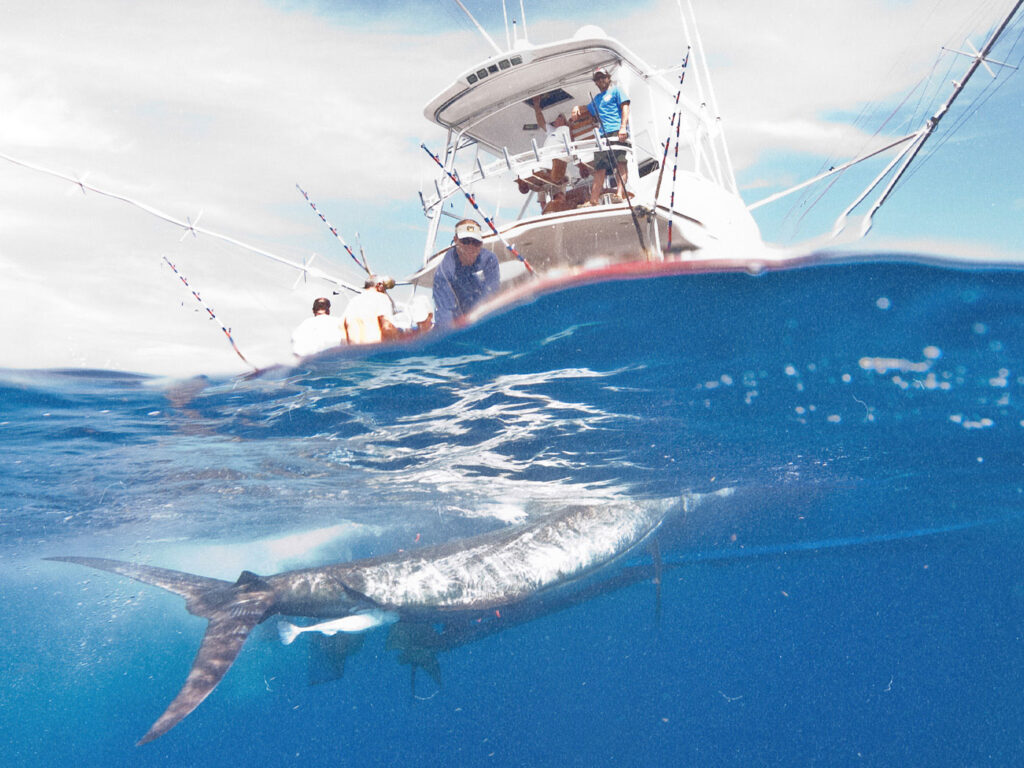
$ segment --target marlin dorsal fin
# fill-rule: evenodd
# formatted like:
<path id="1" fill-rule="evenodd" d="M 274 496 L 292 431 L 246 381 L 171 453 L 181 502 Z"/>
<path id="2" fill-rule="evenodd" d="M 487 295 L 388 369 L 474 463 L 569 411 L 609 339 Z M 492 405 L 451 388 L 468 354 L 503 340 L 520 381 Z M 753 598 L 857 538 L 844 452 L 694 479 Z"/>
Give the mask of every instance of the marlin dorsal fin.
<path id="1" fill-rule="evenodd" d="M 252 572 L 247 570 L 243 570 L 235 583 L 235 586 L 244 586 L 256 584 L 263 584 L 264 582 L 263 578 Z"/>

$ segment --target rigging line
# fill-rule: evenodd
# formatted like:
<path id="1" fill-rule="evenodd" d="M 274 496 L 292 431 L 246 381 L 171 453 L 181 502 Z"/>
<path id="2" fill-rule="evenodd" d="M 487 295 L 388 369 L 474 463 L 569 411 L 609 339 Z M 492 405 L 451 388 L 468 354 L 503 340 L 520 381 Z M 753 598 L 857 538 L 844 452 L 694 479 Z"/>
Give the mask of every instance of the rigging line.
<path id="1" fill-rule="evenodd" d="M 918 132 L 914 132 L 898 139 L 872 152 L 853 159 L 839 167 L 823 173 L 786 190 L 781 191 L 747 206 L 747 210 L 753 210 L 813 184 L 831 175 L 841 172 L 850 166 L 857 164 L 908 141 L 914 139 L 918 136 Z"/>
<path id="2" fill-rule="evenodd" d="M 927 76 L 920 78 L 913 88 L 908 91 L 898 105 L 874 131 L 871 136 L 866 138 L 861 144 L 858 154 L 863 153 L 868 145 L 881 133 L 896 114 L 901 110 L 912 95 L 920 90 L 918 102 L 900 127 L 900 132 L 907 132 L 907 126 L 921 122 L 919 116 L 923 103 L 934 103 L 942 83 L 949 79 L 949 74 L 953 66 L 952 61 L 945 77 L 936 87 L 934 95 L 928 96 L 928 84 L 934 81 L 935 71 L 942 59 L 942 51 L 938 50 L 934 58 L 931 69 Z M 796 233 L 803 219 L 820 201 L 823 195 L 819 195 L 812 200 L 813 189 L 808 189 L 795 200 L 782 219 L 783 224 L 787 224 L 800 208 L 807 209 L 792 226 L 791 232 Z M 872 105 L 866 104 L 851 125 L 854 129 L 866 125 Z M 835 155 L 829 155 L 820 165 L 817 173 L 822 175 L 826 168 L 835 168 Z M 903 55 L 889 67 L 889 74 L 898 69 L 900 61 L 906 59 L 906 50 Z M 935 15 L 934 8 L 929 15 Z"/>
<path id="3" fill-rule="evenodd" d="M 19 166 L 56 177 L 72 183 L 82 189 L 83 193 L 87 190 L 106 197 L 120 201 L 193 234 L 202 234 L 231 244 L 243 249 L 298 270 L 356 293 L 361 290 L 318 269 L 303 265 L 233 238 L 199 226 L 191 221 L 182 221 L 147 204 L 121 194 L 108 191 L 62 173 L 15 158 L 4 153 L 0 153 L 0 158 Z"/>
<path id="4" fill-rule="evenodd" d="M 238 357 L 255 371 L 260 370 L 246 359 L 238 347 L 231 333 L 230 329 L 223 325 L 214 312 L 202 299 L 196 289 L 192 287 L 187 278 L 179 272 L 175 264 L 170 261 L 165 255 L 163 259 L 200 304 L 206 311 L 211 319 L 220 324 L 222 332 L 224 333 Z"/>
<path id="5" fill-rule="evenodd" d="M 927 104 L 931 104 L 940 98 L 941 94 L 948 86 L 952 78 L 953 71 L 956 67 L 957 60 L 954 56 L 949 58 L 949 63 L 945 72 L 942 77 L 935 80 L 931 95 L 927 96 L 925 100 Z M 926 117 L 925 113 L 912 115 L 916 122 L 920 122 Z M 924 112 L 928 110 L 928 106 L 923 106 Z M 939 55 L 941 56 L 941 50 Z"/>
<path id="6" fill-rule="evenodd" d="M 797 205 L 791 208 L 784 220 L 788 220 L 798 206 L 804 208 L 793 224 L 791 231 L 793 235 L 799 232 L 801 226 L 806 218 L 829 192 L 851 166 L 845 166 L 834 174 L 834 178 L 815 196 L 811 196 L 810 190 L 802 196 Z M 866 146 L 879 135 L 892 118 L 902 109 L 913 93 L 924 81 L 919 81 L 918 85 L 913 89 L 905 94 L 903 98 L 890 113 L 871 137 L 862 142 L 858 155 L 863 154 Z"/>
<path id="7" fill-rule="evenodd" d="M 906 124 L 913 124 L 919 122 L 918 115 L 922 114 L 926 100 L 927 92 L 927 88 L 922 88 L 919 98 L 910 115 L 909 119 L 911 122 Z M 915 90 L 925 83 L 932 82 L 935 76 L 935 72 L 942 58 L 942 53 L 940 50 L 936 55 L 931 70 L 927 76 L 915 86 Z"/>
<path id="8" fill-rule="evenodd" d="M 1024 53 L 1020 59 L 1016 68 L 1010 65 L 1011 71 L 1000 80 L 999 74 L 995 74 L 986 84 L 979 94 L 972 100 L 970 108 L 963 113 L 954 121 L 953 126 L 938 143 L 939 148 L 983 107 L 986 102 L 1015 75 L 1020 66 L 1024 61 Z M 1007 55 L 1011 55 L 1024 34 L 1024 25 L 1020 25 L 1017 37 L 1010 46 Z M 1003 67 L 998 72 L 1003 73 Z M 998 85 L 995 80 L 999 80 Z"/>
<path id="9" fill-rule="evenodd" d="M 836 176 L 823 190 L 812 198 L 812 192 L 810 188 L 800 196 L 787 211 L 781 222 L 788 225 L 790 218 L 796 214 L 797 210 L 802 208 L 803 211 L 792 225 L 790 231 L 792 235 L 798 233 L 803 220 L 817 205 L 837 182 L 842 174 L 855 163 L 841 165 L 837 171 L 834 164 L 830 164 L 829 172 L 825 172 L 825 164 L 819 167 L 819 171 L 815 178 L 823 179 L 830 175 Z M 876 151 L 869 155 L 864 155 L 865 149 L 882 131 L 889 122 L 903 107 L 910 97 L 927 79 L 920 80 L 915 87 L 905 94 L 903 98 L 871 136 L 867 138 L 861 143 L 861 147 L 855 157 L 865 156 L 861 159 L 866 159 L 884 150 Z M 896 143 L 901 143 L 907 139 L 905 136 Z M 897 144 L 890 144 L 890 148 Z"/>
<path id="10" fill-rule="evenodd" d="M 869 228 L 874 214 L 886 201 L 915 158 L 919 153 L 939 123 L 951 107 L 983 60 L 990 52 L 1019 9 L 1024 4 L 1024 0 L 1017 0 L 1011 10 L 1004 18 L 982 48 L 950 96 L 922 128 L 920 138 L 908 148 L 908 155 L 884 189 L 871 206 L 865 218 L 865 225 Z M 847 215 L 847 211 L 840 216 L 839 223 Z M 866 234 L 867 228 L 862 233 Z"/>
<path id="11" fill-rule="evenodd" d="M 941 58 L 940 52 L 933 61 L 932 70 L 926 77 L 919 79 L 916 85 L 906 93 L 900 101 L 870 136 L 864 139 L 855 157 L 863 155 L 867 148 L 882 132 L 896 114 L 900 112 L 912 95 L 920 89 L 922 100 L 927 89 L 923 87 L 930 81 Z M 786 225 L 799 209 L 804 209 L 790 229 L 793 236 L 797 233 L 804 219 L 817 205 L 839 179 L 837 176 L 823 191 L 812 198 L 812 192 L 810 188 L 797 198 L 781 220 Z M 836 167 L 831 155 L 819 166 L 818 176 L 824 179 Z M 869 106 L 865 106 L 852 125 L 856 127 L 867 120 L 862 120 L 867 114 Z M 836 172 L 840 175 L 851 165 L 847 165 Z M 824 173 L 827 166 L 829 173 Z M 911 119 L 912 124 L 918 120 Z M 917 108 L 913 111 L 916 115 Z"/>
<path id="12" fill-rule="evenodd" d="M 1007 82 L 1008 77 L 1003 79 L 992 90 L 992 81 L 989 81 L 978 95 L 972 102 L 973 108 L 966 111 L 957 117 L 949 130 L 938 138 L 936 142 L 922 158 L 920 162 L 913 165 L 909 170 L 905 169 L 904 179 L 898 185 L 912 178 L 941 150 L 942 146 L 977 113 L 993 94 Z M 942 85 L 950 80 L 952 72 L 956 65 L 956 56 L 949 56 L 949 64 L 943 77 L 936 82 L 933 95 L 923 100 L 934 101 L 942 89 Z M 956 52 L 944 46 L 938 53 L 929 78 L 932 78 L 944 51 Z M 1019 34 L 1011 47 L 1011 52 L 1020 40 Z M 919 109 L 914 109 L 914 115 L 920 114 L 920 102 Z M 979 15 L 980 11 L 976 11 L 973 16 Z M 990 32 L 995 25 L 989 28 Z"/>
<path id="13" fill-rule="evenodd" d="M 938 138 L 934 146 L 922 157 L 921 161 L 907 172 L 902 183 L 913 178 L 969 120 L 973 118 L 985 105 L 1010 79 L 1016 72 L 1016 68 L 996 83 L 998 76 L 988 81 L 982 90 L 972 101 L 970 107 L 961 114 L 953 123 L 951 128 L 944 134 Z M 1009 54 L 1015 49 L 1024 34 L 1024 25 L 1020 25 L 1018 36 L 1010 46 Z M 1024 53 L 1018 63 L 1018 69 L 1024 62 Z"/>
<path id="14" fill-rule="evenodd" d="M 901 184 L 913 178 L 953 137 L 998 91 L 1010 78 L 1005 78 L 993 88 L 990 83 L 972 104 L 972 108 L 955 121 L 951 129 L 937 140 L 935 144 L 912 169 L 907 172 Z"/>
<path id="15" fill-rule="evenodd" d="M 365 255 L 362 263 L 340 234 L 336 227 L 331 224 L 302 187 L 296 182 L 296 188 L 303 196 L 309 204 L 312 209 L 327 226 L 331 232 L 344 248 L 356 264 L 362 269 L 366 271 L 367 275 L 372 276 L 372 273 L 368 267 L 365 260 Z"/>
<path id="16" fill-rule="evenodd" d="M 834 175 L 834 177 L 817 196 L 810 200 L 803 211 L 797 218 L 791 231 L 794 236 L 798 233 L 803 222 L 806 217 L 821 201 L 841 178 L 844 170 Z"/>
<path id="17" fill-rule="evenodd" d="M 435 162 L 464 195 L 473 208 L 484 220 L 492 231 L 501 241 L 507 250 L 515 256 L 524 266 L 530 274 L 537 276 L 530 264 L 505 238 L 496 227 L 493 220 L 482 212 L 473 195 L 465 189 L 457 175 L 447 169 L 438 156 L 421 143 L 421 147 Z"/>

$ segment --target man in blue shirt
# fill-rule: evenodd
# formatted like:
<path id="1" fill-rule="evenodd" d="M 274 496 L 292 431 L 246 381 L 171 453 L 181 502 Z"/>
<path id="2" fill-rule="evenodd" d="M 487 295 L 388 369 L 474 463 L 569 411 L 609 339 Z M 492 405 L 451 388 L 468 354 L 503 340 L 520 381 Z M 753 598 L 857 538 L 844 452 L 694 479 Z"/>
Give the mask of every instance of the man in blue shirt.
<path id="1" fill-rule="evenodd" d="M 497 292 L 499 285 L 498 257 L 491 251 L 483 248 L 483 232 L 479 224 L 471 219 L 464 219 L 456 224 L 454 244 L 445 254 L 434 275 L 433 286 L 433 298 L 435 305 L 435 325 L 440 329 L 451 328 L 457 320 L 486 298 Z"/>
<path id="2" fill-rule="evenodd" d="M 628 145 L 630 101 L 627 95 L 617 86 L 611 85 L 611 78 L 608 70 L 602 67 L 595 70 L 593 74 L 593 81 L 600 91 L 587 105 L 574 107 L 572 113 L 573 119 L 579 119 L 585 108 L 599 123 L 600 129 L 606 140 Z M 585 205 L 597 205 L 608 172 L 616 173 L 616 192 L 619 202 L 625 200 L 626 196 L 625 184 L 627 176 L 626 152 L 622 149 L 605 152 L 598 152 L 595 158 L 595 167 L 590 199 Z"/>

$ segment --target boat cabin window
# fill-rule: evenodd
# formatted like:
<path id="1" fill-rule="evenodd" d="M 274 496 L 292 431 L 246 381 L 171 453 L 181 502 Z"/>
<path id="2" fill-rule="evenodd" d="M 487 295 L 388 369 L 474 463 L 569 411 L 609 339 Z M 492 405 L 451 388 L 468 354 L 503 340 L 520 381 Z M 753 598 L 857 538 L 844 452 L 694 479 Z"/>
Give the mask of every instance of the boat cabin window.
<path id="1" fill-rule="evenodd" d="M 468 75 L 466 79 L 468 84 L 472 85 L 492 74 L 509 69 L 510 67 L 522 64 L 522 56 L 517 55 L 497 62 Z"/>

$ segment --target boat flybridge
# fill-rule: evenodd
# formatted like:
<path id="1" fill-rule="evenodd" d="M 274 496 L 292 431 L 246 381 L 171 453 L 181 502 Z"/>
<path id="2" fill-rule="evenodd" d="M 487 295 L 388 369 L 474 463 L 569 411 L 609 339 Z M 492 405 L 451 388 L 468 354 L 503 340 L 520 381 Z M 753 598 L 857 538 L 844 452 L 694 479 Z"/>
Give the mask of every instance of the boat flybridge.
<path id="1" fill-rule="evenodd" d="M 499 256 L 502 291 L 538 277 L 558 278 L 619 264 L 676 259 L 718 243 L 738 250 L 762 247 L 758 228 L 739 194 L 719 122 L 705 103 L 697 104 L 681 93 L 682 75 L 675 83 L 653 70 L 630 50 L 595 27 L 584 27 L 573 38 L 543 45 L 521 42 L 510 52 L 495 54 L 466 72 L 425 106 L 425 117 L 448 131 L 443 153 L 431 154 L 442 172 L 429 193 L 420 195 L 429 226 L 423 267 L 409 279 L 416 285 L 428 287 L 448 245 L 457 216 L 445 209 L 450 203 L 470 200 L 482 225 L 492 227 L 484 245 Z M 589 103 L 598 90 L 592 78 L 596 68 L 607 68 L 614 83 L 630 98 L 630 145 L 609 144 L 590 117 L 572 121 L 572 107 Z M 628 199 L 615 196 L 616 176 L 609 172 L 597 205 L 590 205 L 595 155 L 607 150 L 625 150 Z M 569 130 L 552 142 L 538 124 L 538 109 L 549 128 L 561 114 L 569 121 Z"/>

